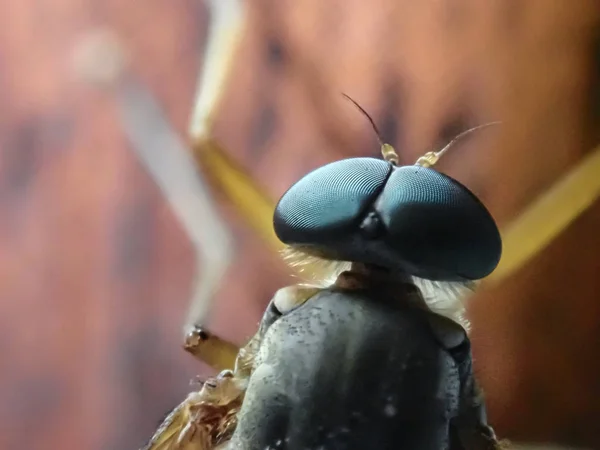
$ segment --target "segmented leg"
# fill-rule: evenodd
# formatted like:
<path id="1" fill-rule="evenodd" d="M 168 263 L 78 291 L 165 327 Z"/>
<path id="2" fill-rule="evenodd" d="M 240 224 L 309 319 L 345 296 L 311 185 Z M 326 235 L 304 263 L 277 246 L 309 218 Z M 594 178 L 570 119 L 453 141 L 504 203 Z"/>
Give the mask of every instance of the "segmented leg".
<path id="1" fill-rule="evenodd" d="M 221 338 L 198 326 L 195 326 L 186 334 L 183 346 L 185 350 L 198 359 L 206 363 L 217 370 L 222 370 L 233 369 L 240 349 L 234 344 Z"/>
<path id="2" fill-rule="evenodd" d="M 291 286 L 278 290 L 272 301 L 273 308 L 267 308 L 258 331 L 240 350 L 233 344 L 197 326 L 191 329 L 186 336 L 184 347 L 186 351 L 220 371 L 219 375 L 206 381 L 200 391 L 189 394 L 187 398 L 169 414 L 144 450 L 209 450 L 228 449 L 228 443 L 237 427 L 238 417 L 249 381 L 255 366 L 255 358 L 260 348 L 264 334 L 275 320 L 303 304 L 321 289 L 305 286 Z"/>

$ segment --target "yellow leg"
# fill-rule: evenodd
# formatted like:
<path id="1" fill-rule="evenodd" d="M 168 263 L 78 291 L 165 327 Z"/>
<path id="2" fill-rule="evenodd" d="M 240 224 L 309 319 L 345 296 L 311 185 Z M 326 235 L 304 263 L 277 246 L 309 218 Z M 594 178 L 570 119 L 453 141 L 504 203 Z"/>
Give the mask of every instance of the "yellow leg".
<path id="1" fill-rule="evenodd" d="M 183 345 L 184 349 L 198 359 L 204 362 L 218 371 L 234 368 L 239 349 L 236 345 L 217 336 L 198 326 L 194 326 L 186 335 L 185 340 Z"/>

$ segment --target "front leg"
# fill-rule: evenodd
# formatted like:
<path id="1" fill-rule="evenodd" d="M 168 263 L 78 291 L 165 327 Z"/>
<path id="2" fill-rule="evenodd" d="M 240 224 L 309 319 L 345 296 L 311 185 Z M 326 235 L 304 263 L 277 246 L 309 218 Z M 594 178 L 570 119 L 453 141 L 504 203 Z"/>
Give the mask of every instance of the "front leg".
<path id="1" fill-rule="evenodd" d="M 240 352 L 240 348 L 234 344 L 212 333 L 200 326 L 194 325 L 187 333 L 184 340 L 183 348 L 189 353 L 218 371 L 234 368 L 236 361 Z M 277 317 L 270 317 L 270 312 L 274 311 L 276 316 L 285 314 L 300 306 L 322 289 L 318 287 L 302 285 L 295 285 L 282 288 L 276 292 L 261 322 L 262 333 Z M 245 356 L 241 359 L 247 360 L 249 352 L 254 353 L 258 344 L 259 336 L 255 336 L 246 346 L 242 352 Z M 248 362 L 243 363 L 247 366 Z"/>
<path id="2" fill-rule="evenodd" d="M 185 350 L 196 358 L 219 371 L 233 368 L 240 349 L 234 344 L 225 340 L 196 325 L 188 331 L 185 337 L 183 347 Z"/>

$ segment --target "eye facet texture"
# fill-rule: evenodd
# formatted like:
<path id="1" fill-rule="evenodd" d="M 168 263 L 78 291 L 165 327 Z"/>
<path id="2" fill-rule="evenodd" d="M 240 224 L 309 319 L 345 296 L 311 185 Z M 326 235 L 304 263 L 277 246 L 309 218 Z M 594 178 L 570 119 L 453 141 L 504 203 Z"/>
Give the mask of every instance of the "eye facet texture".
<path id="1" fill-rule="evenodd" d="M 291 187 L 281 198 L 275 210 L 274 225 L 276 234 L 284 243 L 309 244 L 326 244 L 327 240 L 335 237 L 342 233 L 349 233 L 357 226 L 361 216 L 380 192 L 391 170 L 392 166 L 384 161 L 372 158 L 352 158 L 331 163 L 319 168 L 308 174 Z"/>
<path id="2" fill-rule="evenodd" d="M 275 232 L 281 241 L 290 245 L 302 246 L 308 252 L 325 258 L 368 263 L 403 271 L 411 275 L 434 280 L 454 281 L 479 279 L 488 275 L 498 264 L 501 252 L 501 239 L 495 222 L 483 204 L 465 187 L 455 180 L 432 169 L 415 166 L 394 167 L 385 161 L 371 158 L 353 158 L 332 163 L 311 172 L 291 187 L 281 198 L 276 208 L 274 219 Z M 364 224 L 369 221 L 379 222 L 382 229 L 375 232 Z"/>
<path id="3" fill-rule="evenodd" d="M 404 166 L 394 170 L 377 202 L 377 210 L 387 230 L 386 243 L 408 264 L 413 267 L 411 274 L 430 279 L 479 279 L 488 275 L 497 266 L 501 253 L 501 239 L 495 222 L 485 207 L 474 194 L 457 181 L 432 169 L 415 166 Z"/>

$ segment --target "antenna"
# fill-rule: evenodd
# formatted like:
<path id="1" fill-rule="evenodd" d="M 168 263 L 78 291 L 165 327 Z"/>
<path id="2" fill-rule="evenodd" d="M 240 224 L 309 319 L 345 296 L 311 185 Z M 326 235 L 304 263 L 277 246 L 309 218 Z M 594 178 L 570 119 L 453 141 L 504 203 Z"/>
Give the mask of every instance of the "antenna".
<path id="1" fill-rule="evenodd" d="M 429 152 L 422 156 L 417 160 L 415 164 L 424 167 L 430 167 L 435 165 L 438 161 L 441 156 L 449 149 L 460 140 L 467 135 L 487 127 L 502 124 L 499 120 L 474 127 L 462 132 L 455 137 L 444 147 L 440 150 L 436 152 Z"/>
<path id="2" fill-rule="evenodd" d="M 399 160 L 398 156 L 394 148 L 390 144 L 384 143 L 380 133 L 373 119 L 358 103 L 345 93 L 341 93 L 345 98 L 353 103 L 365 117 L 369 120 L 376 135 L 379 143 L 381 147 L 381 152 L 385 160 L 393 164 L 393 165 L 397 165 Z"/>

